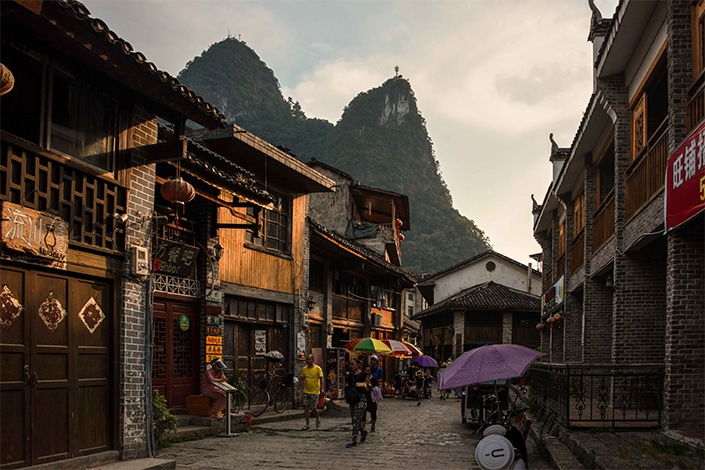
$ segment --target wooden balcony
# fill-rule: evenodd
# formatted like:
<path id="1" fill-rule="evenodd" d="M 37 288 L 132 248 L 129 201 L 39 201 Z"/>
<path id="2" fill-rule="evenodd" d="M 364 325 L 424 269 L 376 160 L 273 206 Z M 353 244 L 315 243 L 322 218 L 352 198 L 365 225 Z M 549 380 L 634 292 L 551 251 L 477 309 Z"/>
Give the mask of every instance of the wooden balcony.
<path id="1" fill-rule="evenodd" d="M 333 318 L 339 320 L 347 320 L 357 322 L 363 322 L 363 318 L 362 314 L 364 305 L 364 301 L 359 300 L 336 294 L 333 294 L 332 301 L 332 306 Z"/>
<path id="2" fill-rule="evenodd" d="M 614 191 L 612 191 L 598 208 L 593 217 L 592 234 L 592 243 L 593 253 L 597 252 L 614 234 L 615 230 L 615 214 Z"/>
<path id="3" fill-rule="evenodd" d="M 628 169 L 626 173 L 626 218 L 629 220 L 663 188 L 668 154 L 668 139 L 666 131 L 668 121 L 664 121 L 647 144 L 646 148 L 642 151 Z"/>
<path id="4" fill-rule="evenodd" d="M 578 235 L 573 241 L 571 247 L 570 274 L 574 273 L 584 264 L 585 250 L 584 251 L 585 244 L 584 229 L 582 229 Z"/>
<path id="5" fill-rule="evenodd" d="M 705 116 L 705 74 L 701 74 L 697 81 L 692 86 L 688 92 L 687 115 L 687 132 L 689 132 L 696 128 Z"/>
<path id="6" fill-rule="evenodd" d="M 546 292 L 553 284 L 553 282 L 552 271 L 548 271 L 544 273 L 543 282 L 543 292 Z"/>
<path id="7" fill-rule="evenodd" d="M 554 283 L 562 276 L 565 274 L 565 254 L 561 254 L 557 260 L 555 271 L 553 278 Z"/>
<path id="8" fill-rule="evenodd" d="M 3 132 L 0 141 L 0 199 L 60 217 L 68 224 L 70 245 L 85 247 L 109 253 L 123 252 L 125 248 L 125 229 L 112 214 L 125 214 L 127 202 L 127 189 L 110 177 L 105 177 L 98 171 L 43 150 L 34 145 Z"/>

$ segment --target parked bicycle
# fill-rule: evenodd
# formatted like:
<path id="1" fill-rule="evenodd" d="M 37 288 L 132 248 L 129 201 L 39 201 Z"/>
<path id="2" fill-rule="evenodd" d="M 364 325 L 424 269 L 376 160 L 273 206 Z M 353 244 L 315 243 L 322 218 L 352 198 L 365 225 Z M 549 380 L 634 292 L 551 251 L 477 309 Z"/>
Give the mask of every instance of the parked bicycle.
<path id="1" fill-rule="evenodd" d="M 291 402 L 293 397 L 293 392 L 291 387 L 293 384 L 293 374 L 288 374 L 282 382 L 277 385 L 272 392 L 272 387 L 275 378 L 280 377 L 273 369 L 266 371 L 267 378 L 261 381 L 259 391 L 255 392 L 250 401 L 250 411 L 251 415 L 256 417 L 262 415 L 271 405 L 276 412 L 280 413 L 286 410 Z"/>

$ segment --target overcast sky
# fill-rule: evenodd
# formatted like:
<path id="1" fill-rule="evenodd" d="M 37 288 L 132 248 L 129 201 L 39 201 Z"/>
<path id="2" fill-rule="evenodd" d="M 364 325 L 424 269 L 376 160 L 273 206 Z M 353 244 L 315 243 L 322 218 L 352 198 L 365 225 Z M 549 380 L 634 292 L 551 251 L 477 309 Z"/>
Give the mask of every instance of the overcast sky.
<path id="1" fill-rule="evenodd" d="M 551 181 L 550 132 L 560 147 L 570 147 L 592 91 L 592 44 L 587 40 L 591 16 L 587 0 L 260 0 L 84 0 L 93 17 L 102 18 L 109 27 L 162 70 L 176 76 L 192 58 L 229 35 L 245 41 L 275 73 L 285 96 L 300 102 L 305 115 L 337 122 L 345 106 L 358 94 L 378 86 L 394 75 L 394 66 L 410 81 L 456 209 L 486 233 L 496 251 L 525 264 L 534 263 L 528 256 L 541 251 L 532 234 L 531 193 L 540 204 Z M 619 0 L 594 0 L 603 17 L 611 18 Z"/>

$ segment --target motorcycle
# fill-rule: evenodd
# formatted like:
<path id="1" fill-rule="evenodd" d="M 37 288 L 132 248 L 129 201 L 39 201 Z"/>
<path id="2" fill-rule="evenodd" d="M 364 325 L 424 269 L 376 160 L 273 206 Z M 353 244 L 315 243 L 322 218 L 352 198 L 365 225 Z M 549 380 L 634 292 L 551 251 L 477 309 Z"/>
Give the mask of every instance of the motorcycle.
<path id="1" fill-rule="evenodd" d="M 475 451 L 475 459 L 483 470 L 523 470 L 528 468 L 528 453 L 522 432 L 512 424 L 515 417 L 529 410 L 527 408 L 511 409 L 505 411 L 497 410 L 491 413 L 485 425 L 477 430 L 484 436 L 477 445 Z"/>

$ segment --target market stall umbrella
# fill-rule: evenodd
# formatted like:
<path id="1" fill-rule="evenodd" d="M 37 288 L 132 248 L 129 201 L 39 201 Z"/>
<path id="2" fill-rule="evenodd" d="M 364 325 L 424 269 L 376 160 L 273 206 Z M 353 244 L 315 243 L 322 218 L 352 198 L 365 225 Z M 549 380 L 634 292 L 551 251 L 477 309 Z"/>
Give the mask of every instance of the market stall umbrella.
<path id="1" fill-rule="evenodd" d="M 373 338 L 369 337 L 367 338 L 363 338 L 356 342 L 358 343 L 351 346 L 353 347 L 348 347 L 352 342 L 346 344 L 345 347 L 347 350 L 363 353 L 380 354 L 391 354 L 391 349 L 380 340 Z"/>
<path id="2" fill-rule="evenodd" d="M 445 368 L 439 379 L 439 390 L 448 389 L 467 386 L 483 382 L 514 378 L 522 376 L 531 363 L 544 354 L 523 346 L 511 344 L 500 344 L 498 345 L 487 345 L 465 352 Z"/>
<path id="3" fill-rule="evenodd" d="M 363 338 L 356 338 L 358 339 L 354 339 L 347 343 L 343 345 L 343 348 L 347 350 L 352 351 L 353 349 Z"/>
<path id="4" fill-rule="evenodd" d="M 384 339 L 381 341 L 391 349 L 391 355 L 404 356 L 411 356 L 412 352 L 410 348 L 406 346 L 403 342 L 395 340 L 389 339 Z"/>
<path id="5" fill-rule="evenodd" d="M 403 344 L 411 350 L 411 356 L 423 356 L 423 352 L 414 345 L 410 343 L 402 341 Z"/>
<path id="6" fill-rule="evenodd" d="M 424 355 L 422 356 L 416 356 L 412 357 L 412 360 L 416 362 L 422 367 L 426 368 L 427 367 L 438 367 L 438 364 L 436 360 L 429 356 Z"/>

